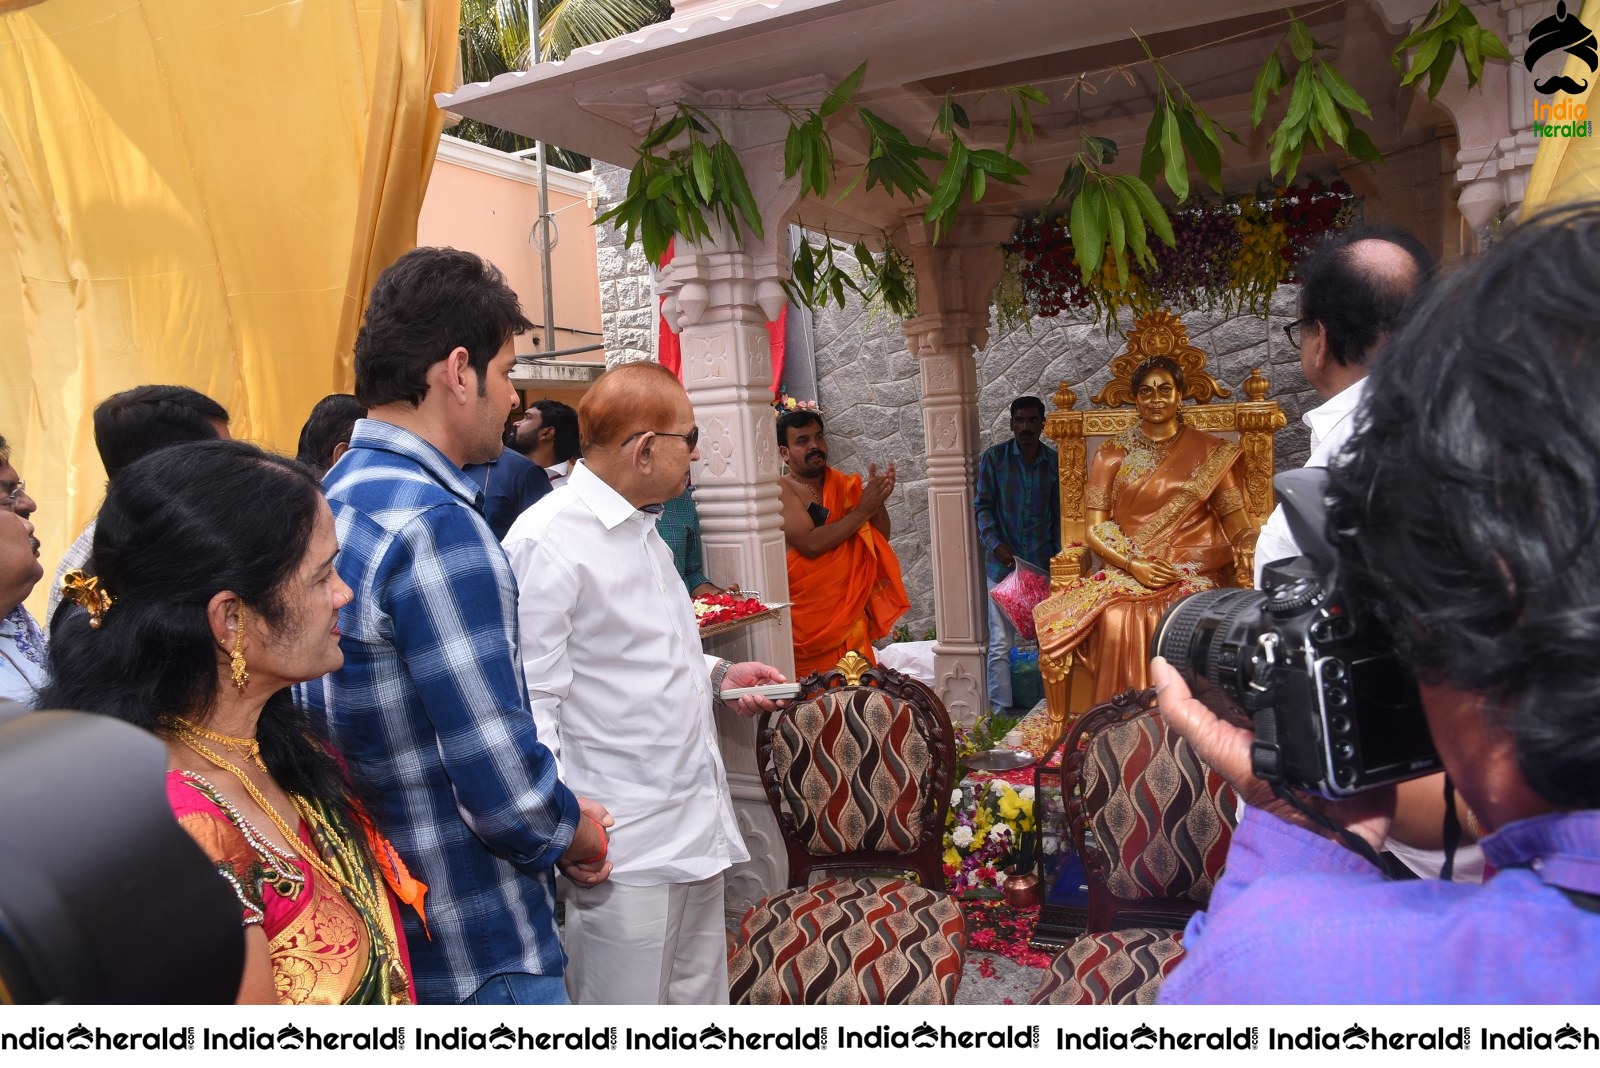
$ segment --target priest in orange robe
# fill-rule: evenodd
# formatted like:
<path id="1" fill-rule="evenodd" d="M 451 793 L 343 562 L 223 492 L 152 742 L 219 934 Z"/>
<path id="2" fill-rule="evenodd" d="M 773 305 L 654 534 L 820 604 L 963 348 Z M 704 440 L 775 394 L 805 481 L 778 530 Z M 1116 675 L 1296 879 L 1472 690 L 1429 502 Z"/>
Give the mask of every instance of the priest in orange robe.
<path id="1" fill-rule="evenodd" d="M 893 465 L 880 474 L 873 465 L 866 480 L 831 469 L 822 419 L 815 410 L 782 412 L 777 425 L 779 452 L 789 469 L 780 486 L 790 592 L 796 678 L 834 668 L 847 651 L 854 651 L 875 664 L 872 642 L 888 634 L 895 621 L 910 608 L 897 559 L 889 543 L 889 518 L 883 505 L 896 484 Z"/>

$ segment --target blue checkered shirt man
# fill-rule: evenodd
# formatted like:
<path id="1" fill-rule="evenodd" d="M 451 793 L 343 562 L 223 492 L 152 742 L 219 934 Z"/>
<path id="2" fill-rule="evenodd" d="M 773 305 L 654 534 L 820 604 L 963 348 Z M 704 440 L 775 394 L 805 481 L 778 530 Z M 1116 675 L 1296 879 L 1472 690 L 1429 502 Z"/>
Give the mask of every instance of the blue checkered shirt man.
<path id="1" fill-rule="evenodd" d="M 439 451 L 417 435 L 388 423 L 367 419 L 357 422 L 347 453 L 327 475 L 326 488 L 341 547 L 336 566 L 355 597 L 340 615 L 345 663 L 340 670 L 305 686 L 301 697 L 346 759 L 373 787 L 376 820 L 415 876 L 426 883 L 427 935 L 413 909 L 402 910 L 419 1002 L 462 1002 L 496 974 L 562 975 L 565 961 L 555 925 L 552 868 L 573 839 L 579 816 L 577 800 L 558 778 L 555 759 L 537 737 L 520 666 L 516 587 L 505 555 L 478 510 L 481 490 Z"/>

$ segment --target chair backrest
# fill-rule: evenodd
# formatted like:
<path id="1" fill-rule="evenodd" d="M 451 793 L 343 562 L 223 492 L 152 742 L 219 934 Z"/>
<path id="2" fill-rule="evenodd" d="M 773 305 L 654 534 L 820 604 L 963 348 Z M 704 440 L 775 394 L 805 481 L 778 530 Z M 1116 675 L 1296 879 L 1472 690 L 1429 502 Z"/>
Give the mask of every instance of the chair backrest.
<path id="1" fill-rule="evenodd" d="M 812 871 L 825 868 L 890 869 L 916 872 L 925 887 L 943 889 L 943 835 L 955 765 L 954 730 L 945 708 L 927 685 L 887 668 L 874 668 L 852 651 L 836 668 L 812 677 L 794 702 L 762 717 L 758 733 L 758 761 L 767 795 L 788 848 L 791 886 L 804 886 Z"/>
<path id="2" fill-rule="evenodd" d="M 1159 925 L 1181 928 L 1189 915 L 1203 907 L 1222 872 L 1237 817 L 1237 795 L 1154 711 L 1155 691 L 1127 691 L 1085 713 L 1075 724 L 1063 748 L 1063 793 L 1069 830 L 1088 877 L 1089 895 L 1087 926 L 1090 933 L 1123 927 Z"/>
<path id="3" fill-rule="evenodd" d="M 1241 385 L 1249 400 L 1214 404 L 1213 399 L 1233 395 L 1207 372 L 1205 353 L 1190 342 L 1181 320 L 1170 312 L 1156 311 L 1136 318 L 1124 352 L 1111 361 L 1112 381 L 1092 398 L 1089 410 L 1075 410 L 1076 395 L 1064 381 L 1051 397 L 1055 408 L 1047 417 L 1045 433 L 1058 447 L 1062 552 L 1052 559 L 1051 574 L 1053 592 L 1083 572 L 1087 560 L 1085 495 L 1089 465 L 1097 444 L 1138 424 L 1131 381 L 1132 372 L 1147 358 L 1165 355 L 1175 360 L 1185 374 L 1185 398 L 1198 402 L 1183 408 L 1184 420 L 1195 428 L 1237 440 L 1243 453 L 1245 512 L 1258 532 L 1273 509 L 1274 433 L 1287 424 L 1279 403 L 1264 399 L 1271 385 L 1256 368 Z M 1253 585 L 1252 569 L 1242 566 L 1237 577 L 1240 586 Z"/>

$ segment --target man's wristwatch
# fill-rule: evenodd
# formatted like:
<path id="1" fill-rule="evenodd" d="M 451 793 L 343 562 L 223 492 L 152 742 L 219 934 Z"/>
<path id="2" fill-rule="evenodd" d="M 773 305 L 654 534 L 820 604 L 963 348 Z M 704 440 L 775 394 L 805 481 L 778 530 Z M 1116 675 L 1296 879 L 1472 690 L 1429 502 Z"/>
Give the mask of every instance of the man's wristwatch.
<path id="1" fill-rule="evenodd" d="M 712 670 L 710 676 L 713 700 L 720 701 L 725 678 L 734 665 L 731 661 L 724 659 L 719 659 L 716 665 Z"/>

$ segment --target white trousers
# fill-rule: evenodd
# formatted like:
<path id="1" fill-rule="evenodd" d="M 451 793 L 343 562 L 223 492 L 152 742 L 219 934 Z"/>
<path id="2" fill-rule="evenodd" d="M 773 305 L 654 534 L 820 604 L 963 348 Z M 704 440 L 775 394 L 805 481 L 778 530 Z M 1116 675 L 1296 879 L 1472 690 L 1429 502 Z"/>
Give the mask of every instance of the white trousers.
<path id="1" fill-rule="evenodd" d="M 607 882 L 589 890 L 567 887 L 565 935 L 569 961 L 566 973 L 568 995 L 575 1004 L 727 1004 L 729 999 L 723 881 L 721 873 L 699 882 L 638 887 Z"/>

